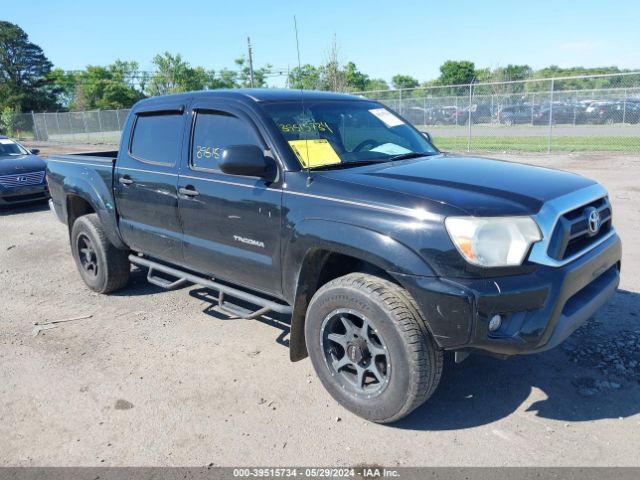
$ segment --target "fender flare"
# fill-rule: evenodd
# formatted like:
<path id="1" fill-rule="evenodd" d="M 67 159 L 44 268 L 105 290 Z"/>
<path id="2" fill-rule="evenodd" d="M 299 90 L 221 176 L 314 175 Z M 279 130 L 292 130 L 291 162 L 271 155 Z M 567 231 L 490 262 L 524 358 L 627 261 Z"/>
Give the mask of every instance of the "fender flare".
<path id="1" fill-rule="evenodd" d="M 95 182 L 88 180 L 71 177 L 65 177 L 63 186 L 65 194 L 65 201 L 62 206 L 65 217 L 69 223 L 69 213 L 68 211 L 69 199 L 72 195 L 80 198 L 87 202 L 91 206 L 98 216 L 104 228 L 105 233 L 110 241 L 116 248 L 126 250 L 128 248 L 121 238 L 119 233 L 115 206 L 113 200 L 112 192 L 104 188 L 100 188 L 96 186 L 105 185 L 103 181 Z M 73 225 L 68 225 L 70 232 Z"/>
<path id="2" fill-rule="evenodd" d="M 327 254 L 336 253 L 350 256 L 371 264 L 388 273 L 401 283 L 403 275 L 435 276 L 434 272 L 420 256 L 405 245 L 383 233 L 361 226 L 320 219 L 306 219 L 296 224 L 294 236 L 286 242 L 287 247 L 283 252 L 283 258 L 287 259 L 283 271 L 283 289 L 285 297 L 292 300 L 293 308 L 290 335 L 290 357 L 292 361 L 299 361 L 307 356 L 306 344 L 304 336 L 304 325 L 307 306 L 316 289 L 316 284 L 309 279 L 316 279 L 326 259 Z"/>

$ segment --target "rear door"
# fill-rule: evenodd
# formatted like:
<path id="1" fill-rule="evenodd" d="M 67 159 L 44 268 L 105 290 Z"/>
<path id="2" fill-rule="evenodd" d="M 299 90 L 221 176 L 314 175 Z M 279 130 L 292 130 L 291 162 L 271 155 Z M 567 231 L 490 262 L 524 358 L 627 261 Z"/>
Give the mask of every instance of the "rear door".
<path id="1" fill-rule="evenodd" d="M 119 215 L 119 226 L 121 234 L 127 244 L 133 249 L 157 258 L 172 262 L 182 262 L 182 233 L 178 213 L 177 181 L 185 124 L 184 105 L 175 105 L 156 106 L 152 111 L 139 111 L 132 120 L 131 136 L 128 142 L 123 142 L 115 169 L 114 182 L 115 198 Z"/>
<path id="2" fill-rule="evenodd" d="M 192 131 L 189 144 L 189 151 L 181 168 L 178 186 L 178 200 L 184 235 L 183 243 L 185 263 L 193 269 L 276 296 L 281 295 L 280 243 L 281 225 L 281 186 L 255 177 L 228 175 L 221 172 L 217 163 L 224 148 L 230 145 L 253 144 L 267 151 L 264 132 L 238 104 L 218 99 L 205 98 L 195 101 L 192 107 Z"/>

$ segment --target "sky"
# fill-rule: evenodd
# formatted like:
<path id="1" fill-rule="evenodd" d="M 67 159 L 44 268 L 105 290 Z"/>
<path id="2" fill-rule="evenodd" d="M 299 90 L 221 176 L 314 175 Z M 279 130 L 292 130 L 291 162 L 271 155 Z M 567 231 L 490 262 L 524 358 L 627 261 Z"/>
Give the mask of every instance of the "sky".
<path id="1" fill-rule="evenodd" d="M 353 61 L 361 71 L 373 78 L 389 80 L 396 73 L 408 74 L 422 81 L 438 78 L 440 64 L 449 59 L 473 61 L 477 68 L 527 64 L 536 69 L 554 64 L 562 67 L 581 66 L 588 67 L 617 65 L 622 68 L 640 69 L 640 30 L 636 21 L 640 16 L 640 0 L 529 1 L 379 0 L 284 0 L 168 1 L 127 0 L 86 1 L 40 0 L 0 0 L 0 19 L 16 23 L 27 32 L 31 41 L 39 45 L 55 66 L 68 70 L 78 70 L 90 65 L 106 65 L 117 59 L 138 61 L 143 70 L 154 70 L 151 61 L 156 54 L 164 52 L 179 53 L 192 65 L 217 70 L 225 67 L 234 69 L 234 59 L 246 53 L 246 37 L 251 36 L 255 67 L 269 63 L 276 69 L 288 70 L 298 64 L 293 16 L 297 18 L 301 62 L 318 65 L 326 60 L 332 40 L 336 38 L 342 63 Z M 271 86 L 283 86 L 282 77 L 270 79 Z"/>

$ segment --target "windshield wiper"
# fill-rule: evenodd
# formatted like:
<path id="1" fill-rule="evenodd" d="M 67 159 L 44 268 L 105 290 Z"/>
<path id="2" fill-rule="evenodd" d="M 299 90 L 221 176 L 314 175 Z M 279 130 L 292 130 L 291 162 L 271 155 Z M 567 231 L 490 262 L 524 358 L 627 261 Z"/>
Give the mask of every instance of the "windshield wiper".
<path id="1" fill-rule="evenodd" d="M 383 163 L 400 160 L 436 155 L 436 152 L 409 152 L 407 153 L 401 154 L 389 157 L 372 160 L 348 161 L 334 164 L 322 165 L 310 168 L 310 170 L 331 170 L 352 167 Z"/>
<path id="2" fill-rule="evenodd" d="M 343 162 L 332 164 L 316 166 L 317 167 L 311 167 L 310 170 L 329 170 L 368 165 L 379 163 L 383 163 L 378 160 L 363 160 L 361 161 L 351 161 Z"/>
<path id="3" fill-rule="evenodd" d="M 393 156 L 392 156 L 386 159 L 386 161 L 393 161 L 409 159 L 416 158 L 424 156 L 431 156 L 437 154 L 434 152 L 410 152 Z"/>

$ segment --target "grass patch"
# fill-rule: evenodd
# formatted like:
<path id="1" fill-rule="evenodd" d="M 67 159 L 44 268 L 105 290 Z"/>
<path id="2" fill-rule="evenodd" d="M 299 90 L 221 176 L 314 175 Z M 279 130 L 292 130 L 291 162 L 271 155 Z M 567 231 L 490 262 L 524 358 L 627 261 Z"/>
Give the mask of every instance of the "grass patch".
<path id="1" fill-rule="evenodd" d="M 597 152 L 601 151 L 622 152 L 640 152 L 640 136 L 584 136 L 576 137 L 561 136 L 552 138 L 551 152 Z M 511 137 L 471 137 L 471 151 L 480 150 L 530 152 L 547 152 L 548 139 L 544 137 L 533 136 Z M 446 137 L 433 135 L 435 146 L 445 151 L 467 151 L 467 136 L 460 136 Z"/>

